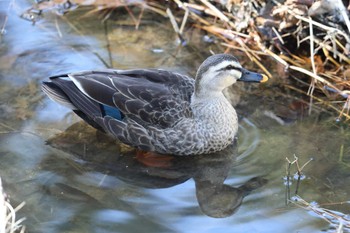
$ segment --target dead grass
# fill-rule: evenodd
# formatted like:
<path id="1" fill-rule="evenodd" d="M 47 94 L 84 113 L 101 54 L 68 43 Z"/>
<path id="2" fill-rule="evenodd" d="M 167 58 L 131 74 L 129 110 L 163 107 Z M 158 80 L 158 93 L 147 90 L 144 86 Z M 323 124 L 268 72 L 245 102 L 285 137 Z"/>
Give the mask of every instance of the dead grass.
<path id="1" fill-rule="evenodd" d="M 17 232 L 23 233 L 25 232 L 25 228 L 22 224 L 22 223 L 25 219 L 26 218 L 22 218 L 18 220 L 16 218 L 16 212 L 24 206 L 25 204 L 24 202 L 15 208 L 13 208 L 11 204 L 9 202 L 2 189 L 4 188 L 2 188 L 1 177 L 0 179 L 0 233 L 19 233 Z"/>
<path id="2" fill-rule="evenodd" d="M 230 50 L 240 50 L 268 76 L 275 79 L 293 76 L 297 77 L 295 85 L 285 87 L 296 90 L 309 98 L 309 114 L 315 105 L 325 106 L 338 113 L 338 119 L 350 120 L 350 60 L 349 56 L 350 40 L 350 22 L 347 16 L 347 10 L 341 0 L 320 0 L 315 2 L 307 0 L 288 0 L 282 3 L 276 1 L 268 2 L 260 0 L 229 0 L 225 1 L 191 0 L 184 2 L 180 0 L 159 1 L 153 0 L 116 0 L 112 1 L 98 0 L 91 1 L 83 0 L 54 0 L 43 2 L 34 6 L 26 12 L 41 12 L 45 10 L 53 10 L 60 14 L 73 10 L 77 7 L 89 5 L 93 7 L 89 14 L 99 12 L 103 19 L 107 19 L 116 8 L 124 8 L 137 29 L 142 21 L 144 10 L 148 10 L 169 18 L 172 25 L 180 40 L 184 41 L 184 32 L 186 27 L 193 26 L 199 28 L 208 33 L 217 37 L 217 43 L 221 44 L 224 52 L 230 52 Z M 218 2 L 227 2 L 222 5 Z M 271 66 L 271 58 L 274 62 Z"/>
<path id="3" fill-rule="evenodd" d="M 284 183 L 286 187 L 286 205 L 292 204 L 298 207 L 306 210 L 312 212 L 316 216 L 323 219 L 329 223 L 331 232 L 341 233 L 346 232 L 350 232 L 350 219 L 349 215 L 341 212 L 326 208 L 323 206 L 346 205 L 350 205 L 350 201 L 339 202 L 337 203 L 332 203 L 320 204 L 314 201 L 310 202 L 306 201 L 299 195 L 299 191 L 300 183 L 305 179 L 305 175 L 303 173 L 303 169 L 313 160 L 311 159 L 301 166 L 299 164 L 299 159 L 294 154 L 294 158 L 292 161 L 286 158 L 287 162 L 286 176 L 284 178 Z M 292 180 L 294 180 L 295 186 L 295 190 L 293 196 L 291 196 L 291 192 Z M 291 174 L 291 170 L 292 166 L 295 166 L 297 172 L 293 177 Z"/>

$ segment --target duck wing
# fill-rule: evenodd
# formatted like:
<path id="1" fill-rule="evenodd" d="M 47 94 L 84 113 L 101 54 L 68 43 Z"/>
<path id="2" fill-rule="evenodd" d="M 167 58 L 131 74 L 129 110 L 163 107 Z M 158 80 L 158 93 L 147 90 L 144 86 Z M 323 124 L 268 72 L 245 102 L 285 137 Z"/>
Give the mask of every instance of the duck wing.
<path id="1" fill-rule="evenodd" d="M 192 113 L 190 106 L 190 99 L 194 89 L 194 80 L 184 75 L 157 69 L 140 69 L 136 70 L 120 70 L 92 71 L 69 74 L 69 78 L 73 81 L 76 87 L 87 96 L 92 99 L 103 105 L 119 109 L 125 117 L 132 119 L 142 125 L 150 125 L 161 128 L 166 128 L 170 127 L 183 118 L 191 117 Z"/>
<path id="2" fill-rule="evenodd" d="M 149 151 L 157 151 L 161 153 L 165 153 L 169 152 L 164 146 L 162 142 L 164 138 L 164 129 L 171 131 L 173 125 L 182 119 L 192 117 L 192 112 L 190 106 L 190 102 L 191 96 L 194 90 L 194 80 L 186 76 L 179 74 L 163 70 L 150 69 L 148 70 L 128 70 L 124 71 L 118 70 L 94 71 L 75 73 L 63 75 L 58 75 L 50 78 L 50 82 L 43 82 L 42 89 L 50 98 L 59 103 L 70 108 L 89 124 L 98 129 L 111 134 L 116 138 L 125 143 Z"/>

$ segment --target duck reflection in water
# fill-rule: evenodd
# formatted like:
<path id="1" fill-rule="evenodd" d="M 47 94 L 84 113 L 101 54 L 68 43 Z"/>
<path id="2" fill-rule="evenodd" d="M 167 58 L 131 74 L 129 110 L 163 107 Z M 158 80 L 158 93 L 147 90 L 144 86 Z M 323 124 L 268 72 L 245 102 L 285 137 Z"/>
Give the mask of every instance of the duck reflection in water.
<path id="1" fill-rule="evenodd" d="M 259 177 L 252 178 L 237 188 L 224 183 L 225 180 L 236 163 L 237 151 L 237 144 L 236 140 L 230 146 L 214 155 L 200 155 L 183 157 L 158 155 L 152 152 L 139 151 L 122 145 L 105 135 L 88 126 L 83 122 L 78 122 L 71 126 L 66 131 L 55 136 L 47 141 L 49 145 L 77 157 L 79 162 L 84 163 L 84 169 L 109 175 L 130 184 L 145 188 L 156 189 L 166 188 L 181 184 L 192 178 L 195 182 L 196 196 L 200 207 L 203 213 L 211 217 L 220 218 L 228 217 L 237 211 L 241 204 L 244 197 L 254 190 L 263 186 L 267 181 L 266 179 Z M 85 131 L 96 131 L 95 133 Z"/>

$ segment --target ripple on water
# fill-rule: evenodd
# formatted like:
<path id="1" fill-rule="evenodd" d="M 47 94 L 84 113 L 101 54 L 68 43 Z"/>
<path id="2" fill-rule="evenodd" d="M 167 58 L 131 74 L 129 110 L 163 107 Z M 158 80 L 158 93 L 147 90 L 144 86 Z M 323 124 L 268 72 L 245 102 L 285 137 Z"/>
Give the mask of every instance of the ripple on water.
<path id="1" fill-rule="evenodd" d="M 247 118 L 242 118 L 244 119 L 240 122 L 238 135 L 239 139 L 239 154 L 237 159 L 240 160 L 245 158 L 253 153 L 256 149 L 260 141 L 260 134 L 258 129 L 254 124 L 254 123 Z"/>

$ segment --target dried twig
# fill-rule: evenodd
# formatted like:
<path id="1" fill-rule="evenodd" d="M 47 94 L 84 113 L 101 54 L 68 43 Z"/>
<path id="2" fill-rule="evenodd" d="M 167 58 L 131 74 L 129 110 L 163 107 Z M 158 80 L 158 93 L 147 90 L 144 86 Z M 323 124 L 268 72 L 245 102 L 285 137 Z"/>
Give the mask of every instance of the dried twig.
<path id="1" fill-rule="evenodd" d="M 306 201 L 299 196 L 295 196 L 289 201 L 299 207 L 304 209 L 308 211 L 312 211 L 317 216 L 323 219 L 333 225 L 337 226 L 337 228 L 336 232 L 349 232 L 350 230 L 350 221 L 347 214 L 342 213 L 338 211 L 333 210 L 320 207 L 321 205 L 314 202 L 310 203 Z M 334 204 L 350 204 L 350 201 L 345 201 L 347 202 L 335 203 L 331 203 Z"/>
<path id="2" fill-rule="evenodd" d="M 320 217 L 329 222 L 329 223 L 338 227 L 339 232 L 343 232 L 342 229 L 350 230 L 350 221 L 346 214 L 332 210 L 320 207 L 320 205 L 314 202 L 313 203 L 309 203 L 303 199 L 298 195 L 298 191 L 301 180 L 305 178 L 302 173 L 303 169 L 313 160 L 311 159 L 304 164 L 305 165 L 300 166 L 298 161 L 299 159 L 294 154 L 294 160 L 290 161 L 287 157 L 286 159 L 288 163 L 287 165 L 285 181 L 286 189 L 286 204 L 291 203 L 306 210 L 311 211 Z M 290 197 L 290 187 L 292 178 L 290 170 L 292 165 L 296 164 L 297 172 L 297 178 L 295 195 L 292 197 Z M 327 205 L 334 204 L 350 204 L 349 200 L 344 202 L 336 203 L 330 203 Z"/>
<path id="3" fill-rule="evenodd" d="M 13 208 L 4 195 L 4 191 L 3 193 L 1 178 L 0 179 L 0 233 L 14 233 L 19 231 L 21 233 L 25 232 L 25 227 L 21 225 L 25 218 L 22 218 L 18 220 L 16 220 L 16 212 L 22 208 L 25 204 L 25 202 L 23 202 L 15 208 Z"/>
<path id="4" fill-rule="evenodd" d="M 266 22 L 273 22 L 272 26 L 265 26 L 265 30 L 271 29 L 273 37 L 267 36 L 267 42 L 263 34 L 258 30 L 256 16 L 265 2 L 253 2 L 256 4 L 242 4 L 237 13 L 233 12 L 233 8 L 228 5 L 220 7 L 218 1 L 202 0 L 198 1 L 190 0 L 185 2 L 180 0 L 172 0 L 178 8 L 170 9 L 173 4 L 168 3 L 167 8 L 157 1 L 152 0 L 138 1 L 113 1 L 109 2 L 94 0 L 86 4 L 97 6 L 95 11 L 125 7 L 137 29 L 140 24 L 144 9 L 148 10 L 169 18 L 174 29 L 181 41 L 184 41 L 183 34 L 185 26 L 191 21 L 197 27 L 217 36 L 226 51 L 233 48 L 242 51 L 267 75 L 271 78 L 273 76 L 260 56 L 270 56 L 277 62 L 282 64 L 287 69 L 298 71 L 311 78 L 308 93 L 310 99 L 309 106 L 309 112 L 315 104 L 328 101 L 322 99 L 330 97 L 326 88 L 332 89 L 341 96 L 350 88 L 350 81 L 336 78 L 332 78 L 335 70 L 340 77 L 350 63 L 348 56 L 350 44 L 350 22 L 340 0 L 334 0 L 339 2 L 338 7 L 348 29 L 347 33 L 339 28 L 332 27 L 316 21 L 307 15 L 307 12 L 298 9 L 297 5 L 282 4 L 277 1 L 272 1 L 275 5 L 270 14 L 274 19 L 267 19 Z M 295 55 L 302 43 L 307 43 L 310 47 L 310 54 L 308 60 L 310 67 L 306 66 L 305 58 Z M 287 40 L 295 39 L 298 46 L 295 50 L 290 51 L 283 47 Z M 348 101 L 346 98 L 342 109 L 337 111 L 348 119 Z M 320 54 L 326 56 L 325 61 L 316 61 L 315 56 Z M 141 12 L 135 18 L 135 10 L 129 6 L 141 7 Z M 314 95 L 316 88 L 322 92 L 317 92 L 318 98 Z M 178 22 L 182 17 L 180 28 Z M 309 33 L 305 35 L 307 28 Z M 319 96 L 323 92 L 325 96 Z M 322 71 L 318 70 L 321 65 Z M 265 45 L 268 41 L 269 47 Z M 280 51 L 279 55 L 275 50 Z M 291 32 L 294 27 L 295 31 Z"/>

